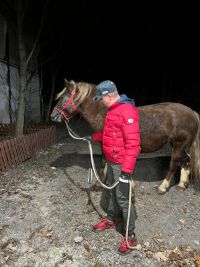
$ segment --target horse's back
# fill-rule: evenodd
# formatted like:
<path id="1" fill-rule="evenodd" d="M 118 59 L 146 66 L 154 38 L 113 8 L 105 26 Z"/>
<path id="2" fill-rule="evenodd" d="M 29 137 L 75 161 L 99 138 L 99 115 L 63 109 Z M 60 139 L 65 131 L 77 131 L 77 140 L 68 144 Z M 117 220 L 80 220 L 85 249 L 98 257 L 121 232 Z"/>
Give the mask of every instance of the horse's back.
<path id="1" fill-rule="evenodd" d="M 182 104 L 178 103 L 165 102 L 143 106 L 138 107 L 139 112 L 140 116 L 140 124 L 141 140 L 142 152 L 152 152 L 157 150 L 161 148 L 167 143 L 172 142 L 176 139 L 183 139 L 187 138 L 193 140 L 198 128 L 198 121 L 195 112 L 190 108 Z"/>
<path id="2" fill-rule="evenodd" d="M 142 106 L 138 107 L 139 111 L 142 112 L 147 112 L 148 110 L 152 112 L 152 111 L 159 112 L 163 111 L 168 112 L 169 110 L 173 110 L 177 112 L 183 111 L 192 112 L 194 111 L 189 107 L 185 105 L 180 103 L 170 102 L 160 102 L 162 103 L 158 103 L 147 105 Z"/>
<path id="3" fill-rule="evenodd" d="M 179 103 L 167 102 L 162 102 L 164 103 L 160 103 L 143 106 L 138 107 L 139 112 L 141 121 L 149 119 L 154 120 L 159 123 L 159 124 L 161 128 L 163 124 L 169 124 L 169 123 L 175 127 L 176 126 L 180 124 L 184 127 L 185 127 L 185 122 L 189 123 L 189 119 L 190 119 L 192 123 L 196 125 L 198 121 L 195 112 L 189 107 Z"/>

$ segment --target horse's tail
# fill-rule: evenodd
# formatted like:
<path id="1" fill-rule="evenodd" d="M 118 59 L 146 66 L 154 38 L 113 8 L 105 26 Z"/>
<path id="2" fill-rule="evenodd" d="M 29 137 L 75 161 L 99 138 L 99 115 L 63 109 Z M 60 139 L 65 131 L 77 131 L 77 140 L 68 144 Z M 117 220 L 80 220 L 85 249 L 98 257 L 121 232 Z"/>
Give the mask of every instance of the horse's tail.
<path id="1" fill-rule="evenodd" d="M 198 120 L 198 129 L 194 140 L 192 144 L 190 154 L 191 152 L 191 159 L 190 164 L 191 170 L 191 174 L 194 179 L 194 182 L 198 190 L 200 190 L 200 119 L 199 114 L 195 112 L 195 114 Z"/>

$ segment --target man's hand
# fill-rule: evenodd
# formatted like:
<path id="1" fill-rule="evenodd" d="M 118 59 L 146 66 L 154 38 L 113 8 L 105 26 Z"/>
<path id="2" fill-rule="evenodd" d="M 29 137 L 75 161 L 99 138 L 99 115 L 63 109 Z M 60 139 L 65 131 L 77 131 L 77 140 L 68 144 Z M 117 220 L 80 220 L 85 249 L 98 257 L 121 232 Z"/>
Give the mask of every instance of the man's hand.
<path id="1" fill-rule="evenodd" d="M 128 185 L 131 179 L 131 174 L 127 173 L 122 171 L 120 176 L 119 179 L 120 184 L 119 182 L 120 187 L 127 187 L 124 185 Z"/>
<path id="2" fill-rule="evenodd" d="M 131 175 L 132 174 L 128 173 L 121 171 L 121 176 L 120 174 L 121 179 L 126 180 L 131 180 Z"/>
<path id="3" fill-rule="evenodd" d="M 131 175 L 132 174 L 128 173 L 121 171 L 121 174 L 119 178 L 119 190 L 124 196 L 125 197 L 128 199 L 129 195 L 129 184 L 131 179 Z"/>

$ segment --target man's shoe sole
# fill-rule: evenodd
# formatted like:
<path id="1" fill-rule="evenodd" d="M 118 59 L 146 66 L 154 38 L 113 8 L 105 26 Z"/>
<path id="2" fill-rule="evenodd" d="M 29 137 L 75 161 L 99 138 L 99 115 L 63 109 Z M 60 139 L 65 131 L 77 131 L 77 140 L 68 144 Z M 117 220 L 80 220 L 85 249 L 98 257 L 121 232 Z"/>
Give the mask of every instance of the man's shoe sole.
<path id="1" fill-rule="evenodd" d="M 125 252 L 120 252 L 122 251 L 118 250 L 118 253 L 123 256 L 129 255 L 132 251 L 138 250 L 139 246 L 140 245 L 137 245 L 135 246 L 131 249 L 130 250 Z"/>
<path id="2" fill-rule="evenodd" d="M 107 230 L 116 230 L 116 228 L 110 228 L 102 229 L 98 229 L 92 228 L 92 231 L 95 232 L 101 232 Z"/>

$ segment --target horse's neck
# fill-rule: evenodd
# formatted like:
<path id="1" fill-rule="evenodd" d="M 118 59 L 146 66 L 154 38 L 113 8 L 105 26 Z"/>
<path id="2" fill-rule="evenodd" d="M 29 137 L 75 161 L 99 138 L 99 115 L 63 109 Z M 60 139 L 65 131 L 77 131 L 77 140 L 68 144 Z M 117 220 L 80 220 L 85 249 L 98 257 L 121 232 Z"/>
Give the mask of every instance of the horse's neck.
<path id="1" fill-rule="evenodd" d="M 79 111 L 88 122 L 93 130 L 96 131 L 101 131 L 103 128 L 104 124 L 104 120 L 106 113 L 106 108 L 99 102 L 95 102 L 91 99 L 93 98 L 88 98 L 83 102 L 79 108 Z"/>

